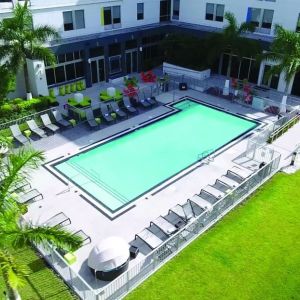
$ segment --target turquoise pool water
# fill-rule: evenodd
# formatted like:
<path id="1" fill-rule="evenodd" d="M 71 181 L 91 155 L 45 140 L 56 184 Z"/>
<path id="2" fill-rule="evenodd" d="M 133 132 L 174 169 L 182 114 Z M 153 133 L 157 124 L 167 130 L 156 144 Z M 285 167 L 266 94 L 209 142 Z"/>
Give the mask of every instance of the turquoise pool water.
<path id="1" fill-rule="evenodd" d="M 205 151 L 210 152 L 219 148 L 257 126 L 257 123 L 221 111 L 190 100 L 183 100 L 173 106 L 181 110 L 181 111 L 127 134 L 72 157 L 53 166 L 62 174 L 102 204 L 112 212 L 116 211 L 154 187 L 196 162 L 200 154 Z"/>

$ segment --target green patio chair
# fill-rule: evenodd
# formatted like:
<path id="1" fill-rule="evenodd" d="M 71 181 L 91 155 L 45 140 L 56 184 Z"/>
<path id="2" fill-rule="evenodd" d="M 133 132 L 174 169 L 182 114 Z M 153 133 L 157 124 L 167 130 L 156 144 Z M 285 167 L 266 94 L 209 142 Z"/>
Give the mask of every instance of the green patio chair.
<path id="1" fill-rule="evenodd" d="M 104 91 L 101 91 L 99 96 L 100 100 L 104 102 L 109 101 L 114 99 L 114 98 L 108 95 L 106 90 L 102 90 Z"/>
<path id="2" fill-rule="evenodd" d="M 55 97 L 55 92 L 53 88 L 52 88 L 50 89 L 49 90 L 49 95 L 51 98 L 55 98 L 56 96 Z"/>
<path id="3" fill-rule="evenodd" d="M 68 83 L 65 87 L 65 92 L 66 94 L 70 94 L 71 92 L 71 88 L 69 84 Z"/>
<path id="4" fill-rule="evenodd" d="M 74 93 L 76 92 L 76 83 L 72 83 L 71 86 L 71 92 Z"/>
<path id="5" fill-rule="evenodd" d="M 60 86 L 59 89 L 59 95 L 61 96 L 65 96 L 65 86 Z"/>

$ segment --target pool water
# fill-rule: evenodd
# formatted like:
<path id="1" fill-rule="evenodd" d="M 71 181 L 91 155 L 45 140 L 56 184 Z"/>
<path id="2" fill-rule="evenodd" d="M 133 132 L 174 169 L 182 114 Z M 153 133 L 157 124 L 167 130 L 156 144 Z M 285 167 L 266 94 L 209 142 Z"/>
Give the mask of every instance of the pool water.
<path id="1" fill-rule="evenodd" d="M 257 126 L 257 123 L 213 108 L 188 99 L 175 104 L 174 107 L 180 109 L 180 111 L 146 126 L 72 157 L 54 166 L 57 170 L 107 208 L 113 213 L 143 194 L 198 161 L 200 155 L 204 152 L 208 154 L 216 150 Z"/>

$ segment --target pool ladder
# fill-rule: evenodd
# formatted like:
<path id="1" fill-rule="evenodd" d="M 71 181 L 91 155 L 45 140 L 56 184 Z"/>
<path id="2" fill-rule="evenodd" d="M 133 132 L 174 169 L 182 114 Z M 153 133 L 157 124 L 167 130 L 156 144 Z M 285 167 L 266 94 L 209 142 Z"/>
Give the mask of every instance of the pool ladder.
<path id="1" fill-rule="evenodd" d="M 214 161 L 214 156 L 212 154 L 216 150 L 212 149 L 208 149 L 210 150 L 206 150 L 198 154 L 198 161 L 201 161 L 206 164 L 210 164 L 209 163 Z"/>

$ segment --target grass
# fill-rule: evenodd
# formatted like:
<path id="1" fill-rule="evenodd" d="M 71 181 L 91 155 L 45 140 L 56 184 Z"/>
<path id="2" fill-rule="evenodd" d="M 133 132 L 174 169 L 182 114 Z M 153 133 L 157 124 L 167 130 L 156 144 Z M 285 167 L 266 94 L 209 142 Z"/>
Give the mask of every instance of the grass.
<path id="1" fill-rule="evenodd" d="M 79 299 L 71 293 L 69 289 L 64 283 L 51 269 L 46 266 L 44 262 L 36 253 L 31 247 L 27 247 L 15 253 L 16 258 L 24 264 L 28 266 L 29 272 L 29 276 L 26 277 L 26 285 L 19 290 L 22 300 L 42 300 L 46 299 L 51 300 L 70 300 Z M 3 280 L 0 274 L 0 300 L 3 295 L 3 291 L 5 291 L 5 286 Z"/>
<path id="2" fill-rule="evenodd" d="M 300 172 L 293 175 L 277 174 L 246 202 L 238 207 L 215 226 L 191 244 L 177 256 L 135 290 L 127 296 L 127 300 L 146 299 L 199 299 L 203 300 L 210 299 L 273 299 L 300 299 L 300 187 Z"/>

